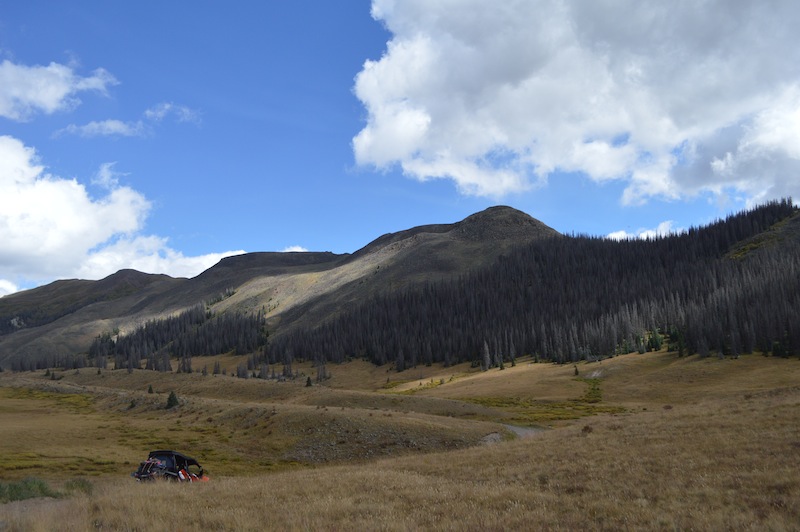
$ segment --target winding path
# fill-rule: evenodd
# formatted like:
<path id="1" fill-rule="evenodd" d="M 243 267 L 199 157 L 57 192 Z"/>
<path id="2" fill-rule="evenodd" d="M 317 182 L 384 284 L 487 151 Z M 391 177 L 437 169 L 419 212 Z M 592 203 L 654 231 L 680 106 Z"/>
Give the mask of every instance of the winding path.
<path id="1" fill-rule="evenodd" d="M 548 429 L 533 427 L 527 427 L 505 424 L 503 426 L 514 433 L 518 438 L 524 438 L 531 437 L 546 431 Z"/>

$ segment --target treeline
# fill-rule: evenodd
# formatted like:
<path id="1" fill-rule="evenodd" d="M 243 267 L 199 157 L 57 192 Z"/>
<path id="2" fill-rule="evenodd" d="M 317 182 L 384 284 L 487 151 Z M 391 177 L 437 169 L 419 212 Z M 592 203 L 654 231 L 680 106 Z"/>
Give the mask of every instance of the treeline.
<path id="1" fill-rule="evenodd" d="M 351 357 L 367 358 L 378 365 L 393 361 L 398 370 L 419 364 L 472 362 L 487 367 L 514 361 L 515 357 L 526 355 L 562 363 L 661 347 L 666 338 L 679 354 L 734 356 L 755 351 L 783 356 L 800 355 L 800 234 L 780 239 L 777 232 L 759 236 L 760 241 L 746 242 L 797 213 L 790 198 L 735 215 L 706 227 L 671 236 L 644 240 L 615 241 L 590 237 L 554 237 L 521 247 L 501 258 L 495 266 L 450 282 L 433 283 L 398 293 L 384 293 L 343 312 L 314 329 L 276 336 L 270 342 L 265 356 L 271 361 L 298 358 L 339 362 Z"/>
<path id="2" fill-rule="evenodd" d="M 92 365 L 103 368 L 109 359 L 113 359 L 116 368 L 139 368 L 144 360 L 146 369 L 161 371 L 172 371 L 171 359 L 178 359 L 178 371 L 192 372 L 191 357 L 196 356 L 229 353 L 240 355 L 261 351 L 266 343 L 266 333 L 263 314 L 227 313 L 216 315 L 207 310 L 204 305 L 198 305 L 180 314 L 162 320 L 151 320 L 130 333 L 116 338 L 112 333 L 106 333 L 96 338 L 89 349 L 88 356 Z"/>
<path id="3" fill-rule="evenodd" d="M 11 361 L 8 369 L 15 372 L 30 371 L 49 368 L 57 368 L 78 370 L 89 365 L 86 355 L 77 355 L 69 353 L 44 353 L 35 358 L 27 357 L 16 358 Z M 4 371 L 1 366 L 0 371 Z"/>

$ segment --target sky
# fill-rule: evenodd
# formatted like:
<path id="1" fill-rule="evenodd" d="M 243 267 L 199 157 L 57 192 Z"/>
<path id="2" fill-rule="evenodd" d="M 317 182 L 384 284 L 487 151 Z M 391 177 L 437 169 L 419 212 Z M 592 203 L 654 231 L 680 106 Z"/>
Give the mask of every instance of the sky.
<path id="1" fill-rule="evenodd" d="M 800 5 L 797 1 L 523 0 L 276 0 L 267 2 L 169 1 L 136 2 L 0 0 L 0 296 L 62 279 L 99 279 L 125 268 L 191 278 L 229 255 L 261 251 L 327 251 L 350 254 L 382 235 L 425 224 L 452 223 L 494 205 L 512 205 L 565 234 L 634 238 L 687 230 L 769 200 L 800 195 Z"/>

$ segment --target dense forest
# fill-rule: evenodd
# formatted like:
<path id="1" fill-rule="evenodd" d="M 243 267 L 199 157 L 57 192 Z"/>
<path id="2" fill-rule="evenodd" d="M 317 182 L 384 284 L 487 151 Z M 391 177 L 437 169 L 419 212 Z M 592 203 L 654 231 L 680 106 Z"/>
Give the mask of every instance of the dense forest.
<path id="1" fill-rule="evenodd" d="M 622 353 L 660 349 L 665 341 L 680 356 L 691 354 L 727 356 L 758 352 L 782 356 L 800 355 L 800 217 L 790 198 L 767 204 L 706 226 L 666 237 L 618 241 L 588 236 L 551 236 L 513 249 L 492 266 L 455 279 L 412 286 L 402 291 L 385 291 L 346 308 L 311 329 L 277 331 L 268 338 L 263 314 L 211 313 L 211 301 L 175 316 L 148 322 L 126 335 L 111 330 L 97 337 L 85 353 L 15 361 L 14 371 L 48 367 L 106 366 L 112 360 L 115 368 L 145 368 L 169 372 L 176 360 L 178 371 L 192 372 L 192 356 L 228 353 L 251 355 L 237 373 L 243 377 L 259 368 L 263 378 L 274 364 L 283 364 L 283 375 L 290 375 L 293 360 L 339 362 L 352 358 L 365 358 L 377 364 L 393 363 L 398 371 L 420 364 L 471 362 L 486 369 L 505 365 L 524 355 L 558 363 L 600 359 Z"/>
<path id="2" fill-rule="evenodd" d="M 176 358 L 182 361 L 178 368 L 191 372 L 191 365 L 188 361 L 193 356 L 227 353 L 232 352 L 237 355 L 243 355 L 259 349 L 265 343 L 264 320 L 261 314 L 249 315 L 233 313 L 214 316 L 201 305 L 167 320 L 151 321 L 128 335 L 120 337 L 114 346 L 113 353 L 116 368 L 128 364 L 139 367 L 141 360 L 146 360 L 146 368 L 164 371 L 171 369 L 169 358 Z"/>
<path id="3" fill-rule="evenodd" d="M 419 364 L 473 362 L 484 367 L 500 366 L 522 355 L 563 363 L 661 347 L 666 339 L 679 354 L 734 356 L 755 351 L 784 356 L 800 354 L 800 251 L 796 232 L 785 238 L 774 226 L 798 214 L 790 199 L 770 203 L 705 227 L 666 237 L 619 241 L 590 237 L 553 237 L 521 247 L 501 258 L 495 266 L 454 281 L 434 283 L 408 290 L 379 295 L 315 328 L 275 337 L 268 345 L 266 356 L 269 362 L 298 358 L 312 358 L 338 362 L 350 357 L 365 357 L 377 364 L 393 362 L 398 370 Z"/>

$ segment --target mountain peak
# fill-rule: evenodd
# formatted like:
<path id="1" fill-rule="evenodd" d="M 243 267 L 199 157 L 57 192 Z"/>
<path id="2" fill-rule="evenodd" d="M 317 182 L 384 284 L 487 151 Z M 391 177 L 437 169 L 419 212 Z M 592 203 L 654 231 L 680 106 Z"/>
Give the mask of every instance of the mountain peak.
<path id="1" fill-rule="evenodd" d="M 440 237 L 464 241 L 503 241 L 510 242 L 514 241 L 523 242 L 560 235 L 557 231 L 527 214 L 508 206 L 494 206 L 474 214 L 456 223 L 423 225 L 395 233 L 388 233 L 376 239 L 353 255 L 360 256 L 396 242 L 403 241 L 419 235 L 425 235 L 436 238 Z"/>
<path id="2" fill-rule="evenodd" d="M 538 220 L 523 212 L 508 206 L 494 206 L 469 216 L 455 225 L 454 232 L 460 236 L 472 240 L 488 239 L 529 238 L 533 237 L 538 238 L 560 235 L 557 231 Z"/>

